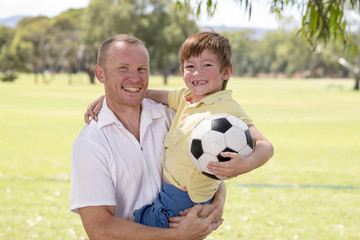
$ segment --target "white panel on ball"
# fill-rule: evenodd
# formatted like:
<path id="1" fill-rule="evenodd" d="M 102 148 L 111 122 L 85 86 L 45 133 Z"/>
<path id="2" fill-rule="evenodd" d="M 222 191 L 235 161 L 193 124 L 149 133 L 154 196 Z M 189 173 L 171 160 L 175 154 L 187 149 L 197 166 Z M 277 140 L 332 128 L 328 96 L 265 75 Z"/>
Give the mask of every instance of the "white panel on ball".
<path id="1" fill-rule="evenodd" d="M 246 142 L 247 144 L 246 134 L 245 136 L 244 131 L 238 128 L 234 127 L 233 127 L 230 129 L 224 134 L 227 147 L 228 147 L 237 152 L 239 151 L 247 145 Z"/>
<path id="2" fill-rule="evenodd" d="M 209 120 L 203 119 L 202 121 L 198 123 L 192 131 L 192 136 L 196 136 L 197 139 L 201 139 L 211 128 L 211 121 Z"/>
<path id="3" fill-rule="evenodd" d="M 224 134 L 216 131 L 209 131 L 201 139 L 204 152 L 212 154 L 216 157 L 219 153 L 220 152 L 226 148 L 225 137 L 224 139 Z"/>
<path id="4" fill-rule="evenodd" d="M 206 153 L 205 153 L 198 159 L 199 165 L 201 169 L 200 171 L 203 171 L 211 174 L 213 173 L 209 171 L 207 167 L 208 163 L 211 162 L 216 162 L 218 161 L 216 157 L 216 156 Z"/>

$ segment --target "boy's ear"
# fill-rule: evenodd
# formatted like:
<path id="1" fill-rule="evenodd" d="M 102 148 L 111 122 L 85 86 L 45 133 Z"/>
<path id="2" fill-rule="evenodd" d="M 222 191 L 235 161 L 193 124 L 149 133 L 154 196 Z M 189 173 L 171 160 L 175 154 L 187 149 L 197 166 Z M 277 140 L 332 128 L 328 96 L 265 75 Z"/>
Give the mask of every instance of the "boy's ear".
<path id="1" fill-rule="evenodd" d="M 103 69 L 100 65 L 96 65 L 94 69 L 95 76 L 96 76 L 99 81 L 99 82 L 103 83 L 105 82 L 105 78 Z"/>
<path id="2" fill-rule="evenodd" d="M 228 80 L 231 76 L 233 72 L 233 67 L 232 65 L 227 67 L 226 67 L 223 72 L 223 75 L 222 80 Z"/>

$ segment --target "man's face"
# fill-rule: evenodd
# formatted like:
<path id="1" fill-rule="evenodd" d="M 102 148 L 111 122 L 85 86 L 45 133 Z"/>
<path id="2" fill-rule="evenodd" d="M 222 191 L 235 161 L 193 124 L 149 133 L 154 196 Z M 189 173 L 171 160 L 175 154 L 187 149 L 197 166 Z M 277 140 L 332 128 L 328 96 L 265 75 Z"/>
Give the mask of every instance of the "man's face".
<path id="1" fill-rule="evenodd" d="M 149 58 L 148 53 L 144 46 L 140 45 L 133 45 L 123 42 L 114 43 L 108 50 L 107 49 L 105 63 L 101 66 L 96 66 L 100 68 L 100 80 L 105 86 L 105 91 L 108 104 L 112 106 L 115 104 L 119 106 L 136 107 L 140 106 L 141 103 L 146 94 L 148 86 L 149 74 Z"/>

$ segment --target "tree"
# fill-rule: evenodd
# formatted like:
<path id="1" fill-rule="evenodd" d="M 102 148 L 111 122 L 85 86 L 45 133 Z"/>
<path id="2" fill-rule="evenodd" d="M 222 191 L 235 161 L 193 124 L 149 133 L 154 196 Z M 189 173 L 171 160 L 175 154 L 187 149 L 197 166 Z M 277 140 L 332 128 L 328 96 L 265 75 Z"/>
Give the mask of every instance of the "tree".
<path id="1" fill-rule="evenodd" d="M 335 41 L 341 46 L 345 46 L 354 54 L 357 50 L 357 44 L 352 44 L 349 39 L 350 33 L 347 20 L 344 14 L 346 9 L 351 9 L 360 13 L 360 0 L 308 0 L 304 1 L 290 0 L 268 0 L 270 7 L 269 11 L 281 18 L 282 15 L 286 6 L 295 6 L 301 10 L 302 20 L 302 25 L 300 31 L 300 33 L 311 46 L 314 51 L 318 44 L 325 44 L 329 41 Z M 198 0 L 194 8 L 190 3 L 192 0 L 177 0 L 177 6 L 181 16 L 188 16 L 189 13 L 194 12 L 198 16 L 200 15 L 202 6 L 206 4 L 207 13 L 210 17 L 214 14 L 217 8 L 218 1 L 208 0 Z M 233 0 L 239 3 L 240 6 L 244 6 L 250 18 L 252 9 L 252 0 Z"/>
<path id="2" fill-rule="evenodd" d="M 138 10 L 138 6 L 130 0 L 91 0 L 88 7 L 85 10 L 82 22 L 82 29 L 80 37 L 81 41 L 80 49 L 78 53 L 80 61 L 81 69 L 85 71 L 89 76 L 91 84 L 95 83 L 95 76 L 93 70 L 97 60 L 97 50 L 101 43 L 110 36 L 120 33 L 125 33 L 134 34 L 139 20 L 137 17 Z"/>
<path id="3" fill-rule="evenodd" d="M 14 59 L 15 59 L 15 56 L 11 54 L 10 50 L 10 45 L 12 41 L 14 34 L 14 30 L 8 27 L 4 26 L 0 26 L 0 68 L 1 80 L 4 81 L 11 81 L 15 80 L 16 76 L 15 72 L 17 64 Z"/>
<path id="4" fill-rule="evenodd" d="M 77 52 L 80 46 L 80 42 L 79 38 L 80 32 L 80 25 L 79 23 L 84 9 L 71 9 L 51 19 L 50 30 L 51 37 L 50 42 L 51 47 L 50 50 L 53 57 L 54 61 L 52 65 L 53 71 L 58 72 L 62 70 L 69 73 L 69 83 L 73 82 L 71 78 L 72 73 L 76 72 L 79 68 Z"/>
<path id="5" fill-rule="evenodd" d="M 35 81 L 38 82 L 37 77 L 40 73 L 45 84 L 48 82 L 44 73 L 48 68 L 48 66 L 52 61 L 50 53 L 50 37 L 49 30 L 50 22 L 48 17 L 42 16 L 30 18 L 23 18 L 18 24 L 15 30 L 14 38 L 11 45 L 10 50 L 17 58 L 17 61 L 24 63 L 23 70 L 29 70 L 35 73 Z"/>
<path id="6" fill-rule="evenodd" d="M 178 66 L 176 54 L 182 42 L 191 33 L 195 33 L 198 29 L 194 21 L 188 20 L 181 22 L 176 16 L 173 1 L 165 0 L 144 0 L 140 1 L 122 0 L 91 0 L 82 20 L 81 49 L 80 53 L 82 69 L 86 71 L 90 77 L 91 83 L 94 83 L 93 69 L 96 62 L 97 50 L 102 41 L 113 35 L 120 33 L 125 33 L 134 35 L 143 41 L 149 52 L 151 61 L 150 62 L 152 72 L 157 70 L 163 74 L 165 84 L 168 75 Z"/>
<path id="7" fill-rule="evenodd" d="M 150 55 L 151 61 L 150 60 L 151 69 L 157 69 L 162 75 L 164 79 L 164 84 L 167 84 L 167 80 L 169 75 L 178 71 L 179 65 L 177 57 L 178 50 L 185 39 L 190 35 L 198 31 L 198 27 L 195 22 L 191 20 L 181 21 L 176 14 L 176 9 L 174 4 L 169 4 L 169 1 L 157 0 L 158 3 L 151 12 L 143 16 L 142 21 L 136 34 L 139 38 L 143 40 L 148 49 Z"/>

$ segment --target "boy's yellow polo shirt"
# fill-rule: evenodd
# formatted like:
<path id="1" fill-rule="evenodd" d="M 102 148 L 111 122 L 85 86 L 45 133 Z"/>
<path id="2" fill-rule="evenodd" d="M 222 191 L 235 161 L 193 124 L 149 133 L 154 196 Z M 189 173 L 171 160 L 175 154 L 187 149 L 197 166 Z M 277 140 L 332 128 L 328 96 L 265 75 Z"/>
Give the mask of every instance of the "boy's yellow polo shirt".
<path id="1" fill-rule="evenodd" d="M 233 99 L 229 90 L 224 90 L 205 97 L 201 102 L 193 103 L 191 102 L 192 93 L 187 89 L 170 91 L 168 96 L 169 106 L 177 111 L 173 122 L 164 143 L 166 151 L 166 155 L 164 171 L 164 175 L 174 186 L 187 191 L 191 199 L 197 203 L 204 202 L 212 198 L 218 188 L 220 181 L 209 178 L 205 176 L 197 170 L 190 159 L 189 146 L 189 138 L 194 127 L 204 118 L 217 113 L 227 113 L 235 116 L 239 118 L 247 124 L 252 124 L 252 120 L 248 117 L 237 102 Z"/>

